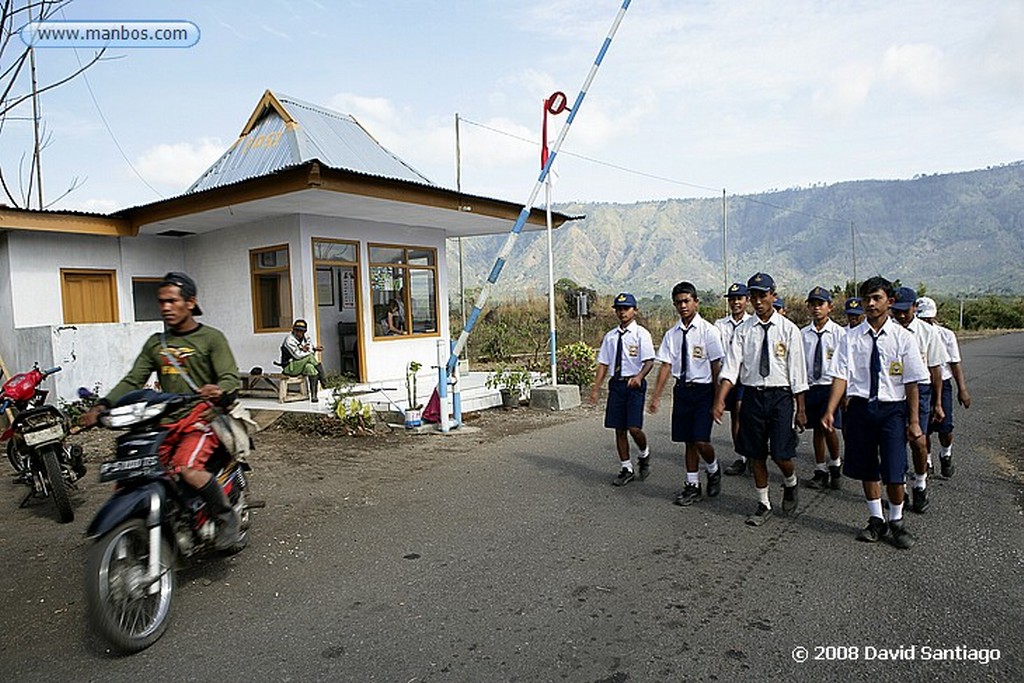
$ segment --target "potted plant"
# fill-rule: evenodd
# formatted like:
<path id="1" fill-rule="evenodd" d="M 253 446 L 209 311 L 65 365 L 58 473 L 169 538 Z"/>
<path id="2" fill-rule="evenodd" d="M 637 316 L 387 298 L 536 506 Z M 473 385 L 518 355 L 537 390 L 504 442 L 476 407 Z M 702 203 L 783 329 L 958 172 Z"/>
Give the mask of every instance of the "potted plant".
<path id="1" fill-rule="evenodd" d="M 405 414 L 405 428 L 412 429 L 422 425 L 422 418 L 419 404 L 417 402 L 416 374 L 422 366 L 418 361 L 411 361 L 408 366 L 406 374 L 407 402 L 407 408 Z"/>
<path id="2" fill-rule="evenodd" d="M 489 376 L 485 383 L 488 388 L 493 389 L 497 388 L 501 394 L 503 407 L 513 407 L 518 406 L 522 398 L 527 397 L 532 384 L 532 378 L 529 372 L 523 366 L 511 365 L 502 367 Z"/>

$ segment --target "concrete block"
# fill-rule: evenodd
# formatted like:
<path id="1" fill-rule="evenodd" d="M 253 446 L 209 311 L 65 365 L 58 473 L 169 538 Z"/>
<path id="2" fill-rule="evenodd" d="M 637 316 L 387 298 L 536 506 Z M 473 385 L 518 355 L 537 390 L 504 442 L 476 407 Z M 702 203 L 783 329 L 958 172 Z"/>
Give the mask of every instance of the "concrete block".
<path id="1" fill-rule="evenodd" d="M 560 385 L 556 386 L 532 387 L 529 408 L 555 411 L 575 408 L 581 405 L 580 391 L 578 385 Z"/>

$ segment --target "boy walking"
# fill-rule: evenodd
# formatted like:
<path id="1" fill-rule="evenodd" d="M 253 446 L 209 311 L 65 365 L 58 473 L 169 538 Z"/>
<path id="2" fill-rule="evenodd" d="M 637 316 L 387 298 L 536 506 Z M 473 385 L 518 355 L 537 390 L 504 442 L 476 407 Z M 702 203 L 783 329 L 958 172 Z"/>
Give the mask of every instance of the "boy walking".
<path id="1" fill-rule="evenodd" d="M 827 370 L 836 350 L 847 331 L 829 318 L 832 312 L 832 294 L 822 287 L 816 286 L 809 292 L 806 302 L 811 322 L 801 331 L 809 381 L 809 387 L 805 400 L 808 425 L 813 428 L 813 442 L 815 469 L 812 478 L 806 484 L 811 489 L 839 489 L 841 485 L 839 438 L 835 430 L 826 430 L 820 422 L 827 407 L 831 389 L 832 379 Z M 836 426 L 841 428 L 840 420 L 836 419 Z M 826 464 L 826 448 L 830 459 Z"/>
<path id="2" fill-rule="evenodd" d="M 590 396 L 590 404 L 596 404 L 600 388 L 606 376 L 610 376 L 604 426 L 615 430 L 616 444 L 621 470 L 612 485 L 622 487 L 636 478 L 630 456 L 629 439 L 630 435 L 639 449 L 638 467 L 641 480 L 646 478 L 649 472 L 649 450 L 646 436 L 642 429 L 647 384 L 645 378 L 652 368 L 655 355 L 650 332 L 636 322 L 637 302 L 631 293 L 620 293 L 612 302 L 620 324 L 605 335 L 597 357 L 598 368 Z"/>
<path id="3" fill-rule="evenodd" d="M 774 310 L 775 284 L 771 276 L 764 273 L 757 273 L 746 282 L 756 314 L 736 329 L 732 344 L 727 348 L 713 410 L 713 418 L 719 423 L 725 410 L 725 397 L 736 382 L 744 384 L 744 401 L 740 416 L 739 436 L 741 451 L 747 458 L 753 472 L 758 498 L 757 510 L 745 520 L 748 525 L 761 526 L 772 516 L 766 461 L 770 454 L 784 477 L 783 512 L 793 512 L 797 506 L 797 480 L 793 461 L 797 439 L 794 427 L 794 402 L 796 407 L 795 424 L 802 429 L 806 423 L 804 396 L 808 386 L 800 332 L 797 326 Z"/>
<path id="4" fill-rule="evenodd" d="M 930 297 L 922 297 L 917 300 L 917 317 L 933 326 L 938 333 L 945 346 L 949 359 L 941 368 L 942 378 L 941 405 L 944 415 L 942 421 L 929 423 L 927 432 L 928 468 L 932 468 L 931 443 L 931 433 L 937 433 L 941 448 L 939 456 L 940 472 L 943 478 L 950 478 L 953 474 L 954 468 L 951 457 L 951 449 L 953 441 L 953 399 L 952 380 L 957 383 L 957 401 L 966 409 L 970 407 L 971 400 L 962 371 L 960 350 L 956 336 L 952 330 L 937 323 L 937 305 Z"/>
<path id="5" fill-rule="evenodd" d="M 926 435 L 930 423 L 942 421 L 943 417 L 942 407 L 939 402 L 942 383 L 941 366 L 950 359 L 936 330 L 916 317 L 916 292 L 908 287 L 900 287 L 896 292 L 896 297 L 892 307 L 892 315 L 914 338 L 918 346 L 921 358 L 928 369 L 929 376 L 920 383 L 918 391 L 921 436 L 910 441 L 913 468 L 910 510 L 920 514 L 926 511 L 930 503 L 927 497 L 928 451 Z"/>
<path id="6" fill-rule="evenodd" d="M 722 475 L 711 441 L 712 418 L 711 409 L 723 352 L 720 334 L 716 327 L 702 318 L 698 312 L 699 300 L 696 288 L 689 282 L 679 282 L 672 290 L 672 299 L 680 318 L 679 322 L 666 332 L 657 353 L 657 359 L 661 364 L 649 409 L 652 414 L 658 411 L 662 391 L 669 376 L 677 378 L 673 390 L 672 427 L 672 441 L 685 443 L 686 480 L 684 488 L 675 496 L 675 505 L 688 506 L 702 499 L 698 462 L 703 459 L 707 472 L 707 497 L 715 497 L 720 493 Z"/>
<path id="7" fill-rule="evenodd" d="M 728 289 L 726 295 L 728 305 L 729 315 L 715 321 L 715 326 L 719 331 L 721 336 L 723 351 L 727 349 L 731 344 L 734 333 L 737 327 L 751 316 L 747 311 L 748 299 L 748 289 L 744 283 L 733 283 Z M 746 470 L 746 459 L 740 452 L 738 445 L 739 415 L 743 394 L 743 385 L 734 385 L 726 397 L 726 408 L 730 415 L 730 430 L 736 458 L 732 464 L 725 468 L 725 474 L 731 476 L 743 474 Z"/>
<path id="8" fill-rule="evenodd" d="M 918 418 L 918 382 L 927 379 L 928 375 L 913 336 L 889 317 L 889 310 L 896 297 L 892 285 L 887 279 L 876 276 L 861 284 L 860 293 L 867 321 L 850 330 L 840 345 L 829 371 L 833 381 L 828 407 L 821 424 L 828 430 L 834 429 L 833 416 L 843 397 L 847 395 L 846 428 L 846 449 L 843 474 L 862 482 L 869 511 L 868 525 L 856 536 L 859 541 L 874 543 L 885 537 L 898 549 L 909 549 L 915 540 L 904 526 L 903 509 L 905 494 L 906 440 L 920 438 L 921 430 Z M 889 522 L 883 520 L 881 488 L 884 481 L 889 502 Z"/>

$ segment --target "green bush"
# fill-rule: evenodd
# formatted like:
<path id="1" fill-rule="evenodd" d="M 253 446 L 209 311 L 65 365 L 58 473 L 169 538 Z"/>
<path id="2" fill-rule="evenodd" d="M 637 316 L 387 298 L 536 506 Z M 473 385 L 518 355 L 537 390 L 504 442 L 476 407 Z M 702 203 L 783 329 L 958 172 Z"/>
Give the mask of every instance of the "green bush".
<path id="1" fill-rule="evenodd" d="M 588 345 L 582 342 L 576 342 L 562 347 L 557 351 L 557 363 L 558 383 L 563 384 L 574 384 L 581 387 L 588 387 L 592 385 L 596 375 L 597 364 L 596 359 L 596 351 Z"/>

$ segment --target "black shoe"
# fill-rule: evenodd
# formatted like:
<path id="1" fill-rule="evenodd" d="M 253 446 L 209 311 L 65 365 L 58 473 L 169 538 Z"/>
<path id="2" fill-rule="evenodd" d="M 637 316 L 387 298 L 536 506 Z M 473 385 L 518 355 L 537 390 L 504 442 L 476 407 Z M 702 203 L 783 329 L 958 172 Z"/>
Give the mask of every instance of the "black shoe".
<path id="1" fill-rule="evenodd" d="M 738 458 L 729 466 L 725 470 L 725 474 L 729 476 L 742 475 L 746 470 L 746 462 L 742 458 Z"/>
<path id="2" fill-rule="evenodd" d="M 722 473 L 720 469 L 713 474 L 708 474 L 707 479 L 707 493 L 708 497 L 717 497 L 721 491 Z"/>
<path id="3" fill-rule="evenodd" d="M 841 466 L 829 466 L 829 485 L 832 490 L 840 490 L 842 486 L 842 481 Z"/>
<path id="4" fill-rule="evenodd" d="M 927 495 L 927 489 L 913 488 L 911 490 L 911 501 L 910 510 L 921 515 L 926 511 L 930 504 Z"/>
<path id="5" fill-rule="evenodd" d="M 829 474 L 825 471 L 816 469 L 813 474 L 812 478 L 806 482 L 806 486 L 811 489 L 820 490 L 828 488 L 829 482 Z"/>
<path id="6" fill-rule="evenodd" d="M 951 456 L 947 456 L 943 457 L 940 457 L 940 468 L 941 476 L 947 479 L 952 477 L 955 470 L 954 465 L 953 467 Z"/>
<path id="7" fill-rule="evenodd" d="M 635 476 L 633 471 L 622 467 L 617 477 L 612 481 L 612 485 L 619 487 L 624 486 L 634 480 Z"/>
<path id="8" fill-rule="evenodd" d="M 674 504 L 681 506 L 688 506 L 700 501 L 702 499 L 701 488 L 699 484 L 694 484 L 687 482 L 683 490 L 678 493 L 675 498 Z"/>
<path id="9" fill-rule="evenodd" d="M 870 543 L 874 543 L 885 537 L 888 532 L 888 526 L 882 518 L 873 516 L 869 518 L 867 526 L 859 532 L 856 538 L 859 541 Z"/>
<path id="10" fill-rule="evenodd" d="M 893 520 L 889 522 L 889 541 L 895 548 L 902 549 L 908 549 L 913 546 L 916 541 L 915 537 L 905 529 L 903 519 Z"/>
<path id="11" fill-rule="evenodd" d="M 784 513 L 791 513 L 797 508 L 798 502 L 798 486 L 795 485 L 790 487 L 783 486 L 783 496 L 782 509 Z"/>
<path id="12" fill-rule="evenodd" d="M 646 457 L 642 457 L 638 458 L 638 477 L 641 481 L 646 479 L 649 475 L 650 471 L 650 456 Z"/>
<path id="13" fill-rule="evenodd" d="M 748 525 L 758 527 L 763 525 L 771 518 L 773 513 L 772 509 L 759 502 L 756 512 L 746 518 L 745 523 Z"/>

